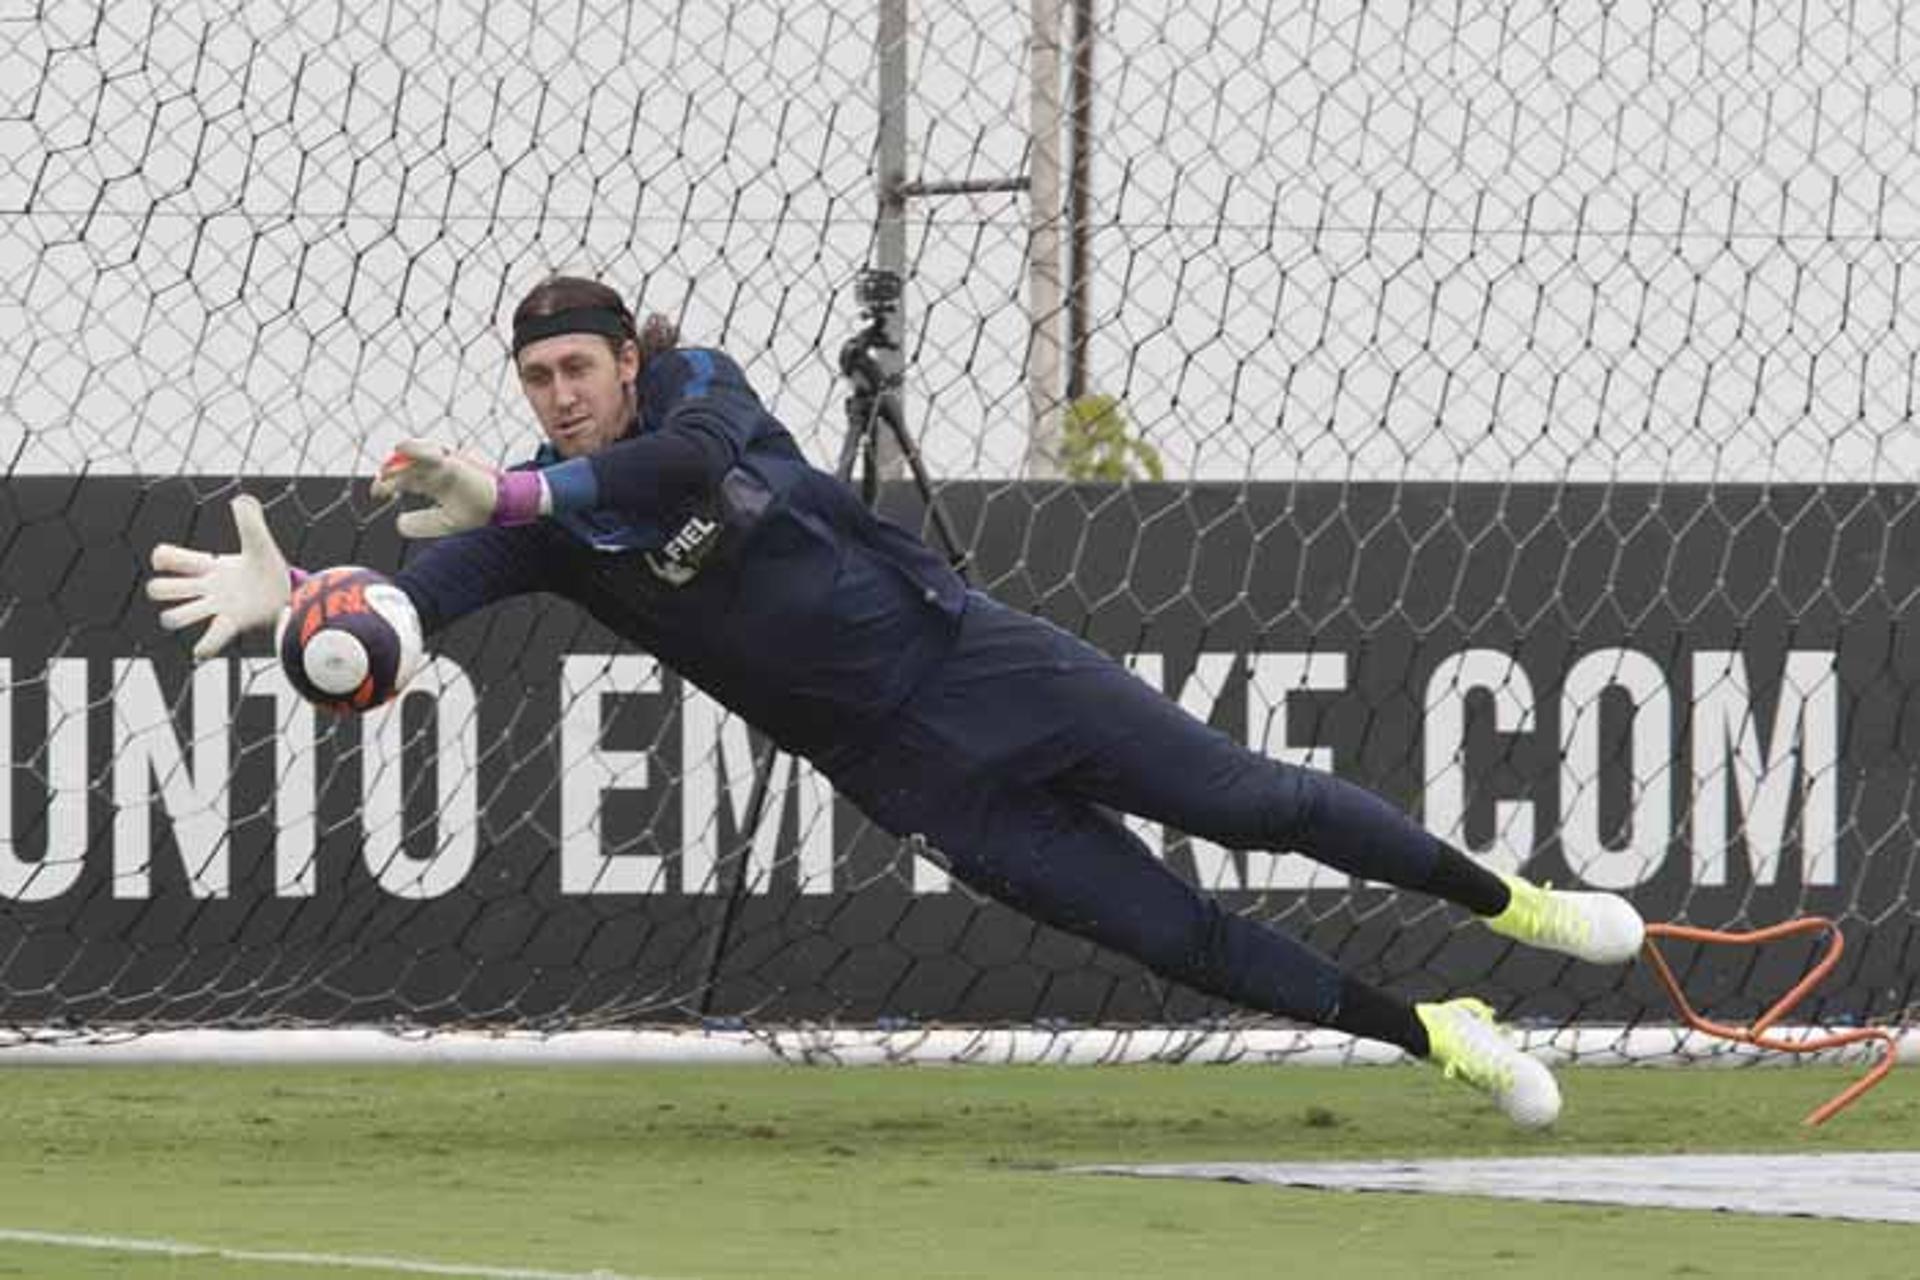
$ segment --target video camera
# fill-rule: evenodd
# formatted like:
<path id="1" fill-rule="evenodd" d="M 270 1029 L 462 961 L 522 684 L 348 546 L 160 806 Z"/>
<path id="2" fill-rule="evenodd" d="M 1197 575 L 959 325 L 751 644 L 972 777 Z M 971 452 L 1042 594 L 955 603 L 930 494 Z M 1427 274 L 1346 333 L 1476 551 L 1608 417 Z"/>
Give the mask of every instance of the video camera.
<path id="1" fill-rule="evenodd" d="M 881 390 L 889 390 L 898 385 L 899 376 L 885 373 L 875 353 L 898 348 L 890 333 L 890 323 L 902 297 L 903 283 L 898 273 L 880 269 L 862 269 L 855 278 L 855 296 L 865 321 L 864 326 L 843 344 L 839 356 L 839 370 L 853 384 L 856 396 L 869 397 Z"/>

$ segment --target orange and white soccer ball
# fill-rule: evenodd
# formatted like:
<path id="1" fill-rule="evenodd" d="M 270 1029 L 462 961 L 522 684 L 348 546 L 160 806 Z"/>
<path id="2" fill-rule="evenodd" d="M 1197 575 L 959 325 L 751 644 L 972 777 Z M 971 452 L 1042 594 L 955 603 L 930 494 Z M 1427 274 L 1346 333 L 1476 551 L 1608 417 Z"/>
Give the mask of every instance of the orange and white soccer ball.
<path id="1" fill-rule="evenodd" d="M 296 587 L 280 619 L 276 645 L 283 670 L 300 694 L 319 707 L 343 714 L 368 710 L 396 698 L 424 661 L 424 644 L 418 615 L 404 592 L 378 571 L 356 566 L 341 566 L 314 573 Z"/>

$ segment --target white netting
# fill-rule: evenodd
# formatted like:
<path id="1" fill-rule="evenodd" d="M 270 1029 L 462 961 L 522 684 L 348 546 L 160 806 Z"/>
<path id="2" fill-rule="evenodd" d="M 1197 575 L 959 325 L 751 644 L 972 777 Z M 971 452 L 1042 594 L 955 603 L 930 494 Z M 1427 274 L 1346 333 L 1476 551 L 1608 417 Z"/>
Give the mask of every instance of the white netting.
<path id="1" fill-rule="evenodd" d="M 1635 891 L 1651 911 L 1743 924 L 1817 907 L 1864 931 L 1840 1015 L 1900 1007 L 1912 871 L 1911 695 L 1920 664 L 1903 620 L 1917 590 L 1914 253 L 1920 232 L 1912 21 L 1899 5 L 1204 6 L 1100 2 L 1094 27 L 1086 376 L 1181 487 L 1027 487 L 1030 201 L 1007 189 L 910 201 L 905 317 L 906 417 L 989 585 L 1122 651 L 1195 711 L 1265 749 L 1358 776 L 1488 857 Z M 270 741 L 315 734 L 264 667 L 197 692 L 133 588 L 153 539 L 224 536 L 211 497 L 241 477 L 274 478 L 275 522 L 312 564 L 391 554 L 391 538 L 356 486 L 401 434 L 430 434 L 517 459 L 536 441 L 506 354 L 504 316 L 551 269 L 601 276 L 736 358 L 817 461 L 835 458 L 845 429 L 836 352 L 859 321 L 852 281 L 875 258 L 878 10 L 838 4 L 0 4 L 0 549 L 0 724 L 10 737 L 8 974 L 15 1011 L 263 1021 L 348 1012 L 502 1020 L 754 1011 L 809 1017 L 1132 1015 L 1131 975 L 1000 922 L 900 852 L 857 852 L 812 775 L 783 773 L 747 916 L 723 915 L 711 893 L 749 807 L 748 739 L 670 680 L 641 681 L 571 614 L 507 610 L 456 636 L 438 706 L 363 752 L 355 728 L 320 733 L 319 763 Z M 1644 1011 L 1630 979 L 1515 964 L 1444 911 L 1177 838 L 1162 843 L 1186 871 L 1390 978 L 1477 981 L 1553 1020 Z M 1029 4 L 914 5 L 908 25 L 907 176 L 918 184 L 1028 177 Z M 447 877 L 439 910 L 339 866 L 379 847 Z M 549 864 L 571 839 L 634 858 L 606 896 Z M 1777 969 L 1696 962 L 1688 973 L 1749 999 Z M 156 872 L 190 857 L 237 865 L 230 885 Z M 567 788 L 574 765 L 608 783 L 587 801 Z M 275 870 L 254 881 L 241 859 L 257 845 Z M 714 997 L 726 970 L 753 975 L 729 1000 Z"/>

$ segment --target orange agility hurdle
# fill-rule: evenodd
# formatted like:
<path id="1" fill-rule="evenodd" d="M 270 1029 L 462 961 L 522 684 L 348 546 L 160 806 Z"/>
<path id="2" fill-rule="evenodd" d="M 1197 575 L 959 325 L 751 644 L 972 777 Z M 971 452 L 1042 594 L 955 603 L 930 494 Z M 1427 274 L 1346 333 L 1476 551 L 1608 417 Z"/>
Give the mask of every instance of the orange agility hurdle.
<path id="1" fill-rule="evenodd" d="M 1844 951 L 1844 938 L 1834 922 L 1822 917 L 1805 917 L 1742 933 L 1666 923 L 1648 923 L 1642 953 L 1688 1026 L 1708 1035 L 1779 1052 L 1803 1055 L 1877 1039 L 1882 1045 L 1881 1055 L 1864 1076 L 1806 1116 L 1802 1123 L 1810 1127 L 1822 1124 L 1883 1080 L 1895 1066 L 1899 1042 L 1889 1030 L 1877 1027 L 1848 1028 L 1789 1040 L 1768 1033 L 1836 966 Z M 1825 932 L 1830 942 L 1823 957 L 1788 991 L 1751 1024 L 1743 1026 L 1719 1022 L 1700 1014 L 1692 1007 L 1656 942 L 1660 937 L 1699 944 L 1755 946 L 1779 939 Z"/>

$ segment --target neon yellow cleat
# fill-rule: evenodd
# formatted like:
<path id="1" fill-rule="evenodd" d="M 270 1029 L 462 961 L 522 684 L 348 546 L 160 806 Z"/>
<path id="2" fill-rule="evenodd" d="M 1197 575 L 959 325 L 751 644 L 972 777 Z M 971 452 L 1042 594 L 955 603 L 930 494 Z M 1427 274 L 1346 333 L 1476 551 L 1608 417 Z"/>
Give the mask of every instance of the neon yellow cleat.
<path id="1" fill-rule="evenodd" d="M 1561 1108 L 1561 1094 L 1549 1069 L 1519 1049 L 1493 1019 L 1492 1008 L 1478 999 L 1462 998 L 1444 1002 L 1415 1004 L 1415 1011 L 1429 1035 L 1430 1059 L 1450 1079 L 1457 1079 L 1490 1096 L 1510 1119 L 1523 1128 L 1543 1128 L 1553 1123 Z"/>
<path id="2" fill-rule="evenodd" d="M 1486 921 L 1488 927 L 1496 933 L 1530 945 L 1567 954 L 1594 964 L 1627 963 L 1639 953 L 1644 937 L 1644 924 L 1638 912 L 1625 898 L 1613 893 L 1554 890 L 1550 885 L 1538 886 L 1516 876 L 1502 875 L 1512 894 L 1506 911 Z"/>

